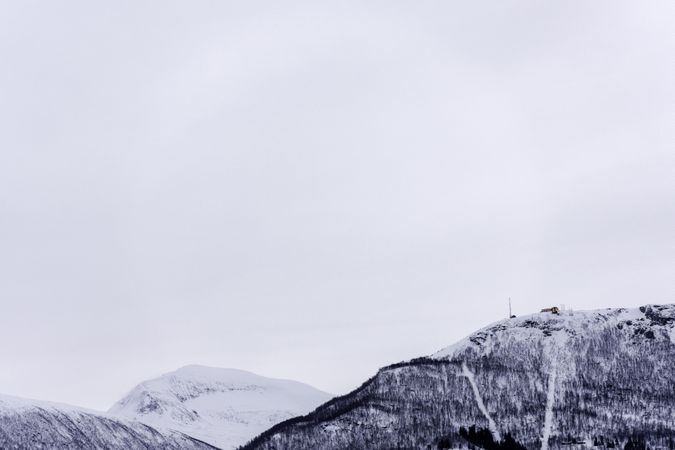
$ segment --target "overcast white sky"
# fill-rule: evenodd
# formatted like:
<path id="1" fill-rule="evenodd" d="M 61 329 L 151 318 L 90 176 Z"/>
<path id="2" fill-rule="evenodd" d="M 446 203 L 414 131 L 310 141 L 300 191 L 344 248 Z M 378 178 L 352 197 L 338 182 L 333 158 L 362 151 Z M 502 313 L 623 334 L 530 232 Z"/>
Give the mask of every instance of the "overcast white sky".
<path id="1" fill-rule="evenodd" d="M 297 379 L 338 394 L 359 385 L 382 365 L 434 352 L 486 324 L 505 317 L 510 295 L 517 315 L 561 302 L 578 309 L 674 302 L 675 182 L 673 151 L 673 9 L 669 1 L 344 1 L 324 2 L 18 1 L 0 0 L 0 392 L 106 409 L 139 381 L 190 363 L 252 370 L 264 375 Z"/>

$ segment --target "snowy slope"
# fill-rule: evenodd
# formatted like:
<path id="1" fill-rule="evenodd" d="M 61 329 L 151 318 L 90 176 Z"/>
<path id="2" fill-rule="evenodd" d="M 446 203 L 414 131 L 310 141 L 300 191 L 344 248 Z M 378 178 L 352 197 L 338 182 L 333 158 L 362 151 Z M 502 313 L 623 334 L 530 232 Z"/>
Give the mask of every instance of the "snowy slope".
<path id="1" fill-rule="evenodd" d="M 231 449 L 246 442 L 259 433 L 279 422 L 298 415 L 306 414 L 332 397 L 312 387 L 295 381 L 272 379 L 241 370 L 212 368 L 199 366 L 188 366 L 142 383 L 111 408 L 109 412 L 114 415 L 138 420 L 153 426 L 177 430 L 223 449 Z"/>
<path id="2" fill-rule="evenodd" d="M 585 449 L 590 442 L 595 449 L 622 448 L 631 440 L 648 444 L 652 448 L 675 449 L 675 305 L 647 305 L 637 309 L 610 309 L 560 314 L 540 313 L 497 322 L 432 355 L 385 367 L 353 393 L 332 400 L 308 415 L 281 423 L 259 436 L 246 446 L 247 450 L 317 449 L 464 448 L 470 443 L 484 448 L 569 449 Z M 499 448 L 493 441 L 507 442 Z"/>
<path id="3" fill-rule="evenodd" d="M 71 406 L 23 399 L 7 396 L 0 396 L 0 449 L 30 450 L 34 449 L 87 450 L 94 449 L 125 450 L 212 450 L 212 446 L 174 431 L 159 431 L 139 422 L 124 420 L 107 415 Z"/>

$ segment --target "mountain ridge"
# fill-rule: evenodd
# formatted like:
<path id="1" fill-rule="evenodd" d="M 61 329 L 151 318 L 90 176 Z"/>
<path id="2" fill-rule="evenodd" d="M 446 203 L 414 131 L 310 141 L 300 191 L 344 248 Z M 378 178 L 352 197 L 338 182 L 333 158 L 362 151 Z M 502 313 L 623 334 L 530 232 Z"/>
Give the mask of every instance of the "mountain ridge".
<path id="1" fill-rule="evenodd" d="M 217 448 L 195 438 L 176 431 L 157 429 L 136 421 L 125 420 L 112 415 L 64 404 L 27 399 L 6 395 L 0 395 L 0 448 L 24 449 L 28 450 L 37 448 L 71 450 L 82 449 L 137 450 L 213 450 Z"/>
<path id="2" fill-rule="evenodd" d="M 611 449 L 632 439 L 671 449 L 675 438 L 675 369 L 667 361 L 675 360 L 675 305 L 646 305 L 639 308 L 613 308 L 591 311 L 566 312 L 562 314 L 540 313 L 496 322 L 429 356 L 386 366 L 350 394 L 333 399 L 308 415 L 282 422 L 249 442 L 243 449 L 282 449 L 449 448 L 489 439 L 493 445 L 506 438 L 515 438 L 523 448 L 581 448 L 589 441 Z"/>

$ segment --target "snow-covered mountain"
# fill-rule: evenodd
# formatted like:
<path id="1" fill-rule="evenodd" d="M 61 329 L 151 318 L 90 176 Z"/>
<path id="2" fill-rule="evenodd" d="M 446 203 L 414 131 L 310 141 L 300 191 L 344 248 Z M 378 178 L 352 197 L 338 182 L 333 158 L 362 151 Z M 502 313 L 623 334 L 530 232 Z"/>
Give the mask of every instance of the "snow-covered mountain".
<path id="1" fill-rule="evenodd" d="M 283 422 L 262 434 L 245 446 L 245 450 L 360 449 L 396 449 L 466 448 L 469 444 L 487 449 L 579 449 L 584 448 L 675 449 L 675 305 L 649 305 L 636 309 L 611 309 L 583 312 L 539 313 L 497 322 L 430 356 L 385 367 L 353 393 L 329 401 L 310 414 Z"/>
<path id="2" fill-rule="evenodd" d="M 155 427 L 177 430 L 223 449 L 231 449 L 246 442 L 259 433 L 286 419 L 307 413 L 331 398 L 331 396 L 308 385 L 293 381 L 267 378 L 246 371 L 195 366 L 188 366 L 140 384 L 110 409 L 109 413 L 118 416 L 138 420 Z"/>
<path id="3" fill-rule="evenodd" d="M 0 449 L 31 450 L 36 449 L 83 450 L 214 450 L 212 446 L 176 431 L 160 431 L 139 422 L 120 419 L 112 416 L 66 405 L 35 401 L 0 395 Z"/>

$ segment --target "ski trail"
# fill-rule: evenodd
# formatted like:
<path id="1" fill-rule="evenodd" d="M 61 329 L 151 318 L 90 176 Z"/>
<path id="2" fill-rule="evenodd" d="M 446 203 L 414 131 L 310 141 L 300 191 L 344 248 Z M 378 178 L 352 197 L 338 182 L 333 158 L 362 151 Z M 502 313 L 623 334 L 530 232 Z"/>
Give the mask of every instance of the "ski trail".
<path id="1" fill-rule="evenodd" d="M 496 424 L 489 414 L 484 404 L 475 381 L 474 375 L 473 374 L 466 365 L 464 362 L 462 365 L 463 374 L 469 381 L 474 393 L 475 399 L 479 408 L 479 409 L 488 421 L 488 427 L 492 435 L 495 442 L 501 442 L 501 437 L 496 425 Z"/>
<path id="2" fill-rule="evenodd" d="M 554 363 L 551 369 L 548 382 L 547 399 L 542 437 L 542 445 L 541 450 L 548 450 L 549 448 L 548 441 L 551 433 L 553 418 L 553 406 L 555 399 L 555 388 L 557 373 L 557 364 Z"/>

